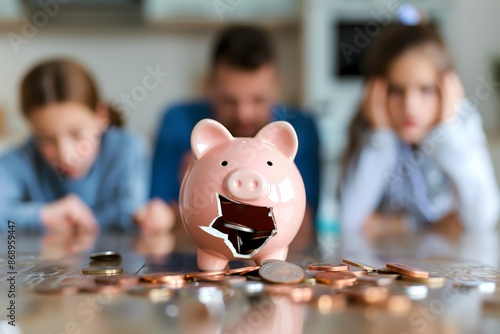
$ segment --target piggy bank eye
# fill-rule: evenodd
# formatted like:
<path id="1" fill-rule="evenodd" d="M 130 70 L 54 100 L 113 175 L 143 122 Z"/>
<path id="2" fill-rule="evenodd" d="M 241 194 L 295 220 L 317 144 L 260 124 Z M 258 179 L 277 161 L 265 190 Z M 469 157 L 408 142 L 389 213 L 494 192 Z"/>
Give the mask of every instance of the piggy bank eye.
<path id="1" fill-rule="evenodd" d="M 226 166 L 228 165 L 228 162 L 224 160 L 224 161 L 221 162 L 221 165 L 225 167 Z"/>
<path id="2" fill-rule="evenodd" d="M 272 161 L 267 161 L 267 165 L 269 166 L 273 166 L 273 165 Z"/>

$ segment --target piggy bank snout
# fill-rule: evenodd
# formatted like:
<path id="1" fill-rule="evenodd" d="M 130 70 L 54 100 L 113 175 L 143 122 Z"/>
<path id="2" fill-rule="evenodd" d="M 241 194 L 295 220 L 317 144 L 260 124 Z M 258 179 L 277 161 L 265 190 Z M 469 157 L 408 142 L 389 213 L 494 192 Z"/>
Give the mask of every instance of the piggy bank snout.
<path id="1" fill-rule="evenodd" d="M 266 177 L 261 173 L 257 171 L 248 169 L 241 169 L 231 172 L 226 179 L 226 188 L 232 198 L 239 200 L 256 200 L 265 197 L 269 194 L 270 185 Z"/>

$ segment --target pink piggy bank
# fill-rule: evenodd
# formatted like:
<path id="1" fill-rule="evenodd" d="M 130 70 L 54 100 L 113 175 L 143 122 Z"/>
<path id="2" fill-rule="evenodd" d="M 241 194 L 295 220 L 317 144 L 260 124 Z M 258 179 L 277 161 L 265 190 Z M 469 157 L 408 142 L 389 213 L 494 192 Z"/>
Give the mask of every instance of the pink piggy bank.
<path id="1" fill-rule="evenodd" d="M 187 170 L 180 191 L 179 202 L 181 218 L 188 233 L 197 244 L 197 263 L 200 270 L 220 270 L 225 268 L 229 260 L 253 260 L 258 264 L 269 258 L 286 260 L 289 245 L 296 235 L 301 225 L 304 215 L 306 203 L 304 184 L 299 171 L 293 161 L 298 149 L 298 139 L 293 127 L 287 122 L 280 121 L 271 123 L 261 129 L 254 138 L 234 138 L 224 126 L 214 120 L 204 119 L 195 126 L 191 135 L 191 147 L 194 159 Z"/>

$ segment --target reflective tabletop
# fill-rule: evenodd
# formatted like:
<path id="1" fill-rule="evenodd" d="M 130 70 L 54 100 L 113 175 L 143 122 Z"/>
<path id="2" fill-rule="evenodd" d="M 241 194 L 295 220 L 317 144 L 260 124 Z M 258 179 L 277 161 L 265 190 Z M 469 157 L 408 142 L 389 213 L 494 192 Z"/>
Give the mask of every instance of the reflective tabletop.
<path id="1" fill-rule="evenodd" d="M 308 264 L 320 262 L 340 263 L 344 259 L 357 260 L 378 268 L 384 268 L 387 261 L 394 261 L 422 268 L 445 278 L 445 284 L 437 286 L 397 280 L 389 288 L 389 299 L 383 303 L 367 303 L 350 298 L 338 299 L 339 293 L 322 284 L 303 284 L 282 288 L 260 281 L 256 278 L 233 284 L 214 282 L 192 282 L 179 287 L 164 288 L 158 294 L 147 294 L 135 287 L 114 291 L 108 291 L 68 294 L 44 294 L 37 292 L 37 286 L 50 281 L 89 280 L 82 273 L 82 269 L 89 266 L 89 255 L 94 252 L 111 250 L 120 253 L 124 275 L 143 275 L 154 272 L 176 272 L 185 273 L 198 271 L 194 244 L 184 235 L 166 235 L 144 236 L 113 234 L 90 236 L 63 237 L 55 235 L 16 235 L 15 266 L 9 267 L 8 236 L 2 236 L 1 293 L 0 333 L 182 333 L 314 333 L 337 332 L 362 333 L 500 333 L 500 292 L 496 291 L 496 281 L 500 282 L 498 234 L 474 235 L 447 235 L 428 232 L 423 233 L 382 238 L 375 240 L 359 236 L 345 236 L 334 234 L 322 234 L 311 244 L 293 243 L 287 260 L 306 269 Z M 13 296 L 8 291 L 15 293 L 15 328 L 9 325 L 9 307 Z M 249 265 L 251 262 L 230 262 L 231 268 Z M 467 280 L 473 284 L 465 286 L 455 284 Z M 15 288 L 11 286 L 13 276 L 15 280 Z"/>

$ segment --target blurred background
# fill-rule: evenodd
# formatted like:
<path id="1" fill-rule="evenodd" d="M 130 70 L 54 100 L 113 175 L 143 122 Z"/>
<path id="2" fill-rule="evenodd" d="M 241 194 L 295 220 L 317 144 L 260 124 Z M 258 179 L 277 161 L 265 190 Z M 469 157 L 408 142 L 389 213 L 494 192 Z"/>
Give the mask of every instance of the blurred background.
<path id="1" fill-rule="evenodd" d="M 437 24 L 453 54 L 457 71 L 466 89 L 466 95 L 476 103 L 483 119 L 497 173 L 500 169 L 500 139 L 496 133 L 500 123 L 499 107 L 500 67 L 500 40 L 496 37 L 500 30 L 500 0 L 389 0 L 105 0 L 0 0 L 0 148 L 1 152 L 25 139 L 29 133 L 19 111 L 18 90 L 22 75 L 36 62 L 55 56 L 67 56 L 78 60 L 93 73 L 107 101 L 120 106 L 126 114 L 127 127 L 141 134 L 151 143 L 155 135 L 160 114 L 172 103 L 202 96 L 202 84 L 208 64 L 213 38 L 220 29 L 233 23 L 251 23 L 265 28 L 272 34 L 278 50 L 278 64 L 283 84 L 282 100 L 285 104 L 305 107 L 316 118 L 322 142 L 322 161 L 324 173 L 322 203 L 333 203 L 337 171 L 336 164 L 345 142 L 347 127 L 362 93 L 362 80 L 359 67 L 362 63 L 363 54 L 372 39 L 391 21 L 399 20 L 412 25 L 423 17 Z M 159 79 L 156 88 L 149 90 L 143 88 L 143 78 L 152 71 L 168 72 L 168 76 Z M 319 223 L 335 221 L 335 206 L 320 205 Z"/>

